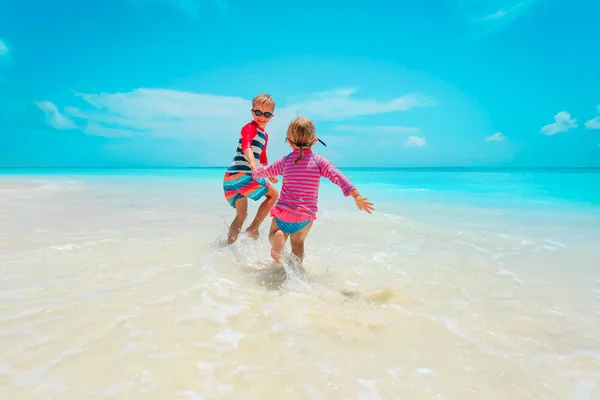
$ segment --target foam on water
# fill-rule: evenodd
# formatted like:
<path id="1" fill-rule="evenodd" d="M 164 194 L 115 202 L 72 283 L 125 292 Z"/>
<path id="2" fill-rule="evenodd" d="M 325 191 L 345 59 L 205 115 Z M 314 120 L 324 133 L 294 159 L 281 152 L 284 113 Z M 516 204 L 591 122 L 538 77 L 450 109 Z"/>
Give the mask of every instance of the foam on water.
<path id="1" fill-rule="evenodd" d="M 309 236 L 303 272 L 289 257 L 282 269 L 270 262 L 266 223 L 257 243 L 243 235 L 233 247 L 222 244 L 232 212 L 222 198 L 219 173 L 212 176 L 95 175 L 12 177 L 0 181 L 0 300 L 0 387 L 7 398 L 253 398 L 320 399 L 334 398 L 591 399 L 600 397 L 600 332 L 599 295 L 600 223 L 588 206 L 545 209 L 542 215 L 510 207 L 491 209 L 460 202 L 455 192 L 447 204 L 438 203 L 439 181 L 400 188 L 355 177 L 361 185 L 361 191 L 376 202 L 377 212 L 370 216 L 359 212 L 324 181 L 320 215 Z M 417 203 L 396 193 L 415 193 Z M 523 183 L 521 176 L 520 194 L 529 192 Z M 461 187 L 472 185 L 460 177 Z"/>

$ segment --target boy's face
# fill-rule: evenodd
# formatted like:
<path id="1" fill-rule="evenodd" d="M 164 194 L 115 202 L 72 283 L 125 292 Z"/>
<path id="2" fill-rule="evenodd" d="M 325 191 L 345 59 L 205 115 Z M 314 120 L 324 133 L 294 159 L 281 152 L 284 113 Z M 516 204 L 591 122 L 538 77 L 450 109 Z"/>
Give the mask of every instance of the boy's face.
<path id="1" fill-rule="evenodd" d="M 273 116 L 273 108 L 265 104 L 259 104 L 251 110 L 251 113 L 255 122 L 259 127 L 264 129 L 265 127 Z M 264 115 L 267 113 L 268 117 Z"/>

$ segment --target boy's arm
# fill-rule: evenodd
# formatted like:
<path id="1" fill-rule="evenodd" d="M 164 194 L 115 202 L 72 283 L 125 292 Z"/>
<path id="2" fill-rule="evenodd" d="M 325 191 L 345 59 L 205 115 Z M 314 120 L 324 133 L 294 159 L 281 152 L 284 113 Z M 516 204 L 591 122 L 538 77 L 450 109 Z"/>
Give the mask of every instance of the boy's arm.
<path id="1" fill-rule="evenodd" d="M 269 166 L 263 166 L 257 167 L 254 171 L 253 169 L 252 175 L 253 179 L 274 177 L 282 174 L 283 168 L 285 161 L 286 157 L 282 157 Z"/>
<path id="2" fill-rule="evenodd" d="M 248 125 L 243 127 L 241 132 L 242 140 L 242 151 L 250 165 L 251 170 L 254 171 L 258 167 L 257 162 L 255 158 L 252 146 L 252 142 L 256 133 L 255 128 L 254 130 L 252 126 Z"/>
<path id="3" fill-rule="evenodd" d="M 262 152 L 261 151 L 260 158 L 260 162 L 263 166 L 267 166 L 268 164 L 267 150 L 268 138 L 269 138 L 265 131 L 265 141 Z M 278 179 L 272 176 L 268 179 L 273 183 L 278 183 Z"/>
<path id="4" fill-rule="evenodd" d="M 260 164 L 264 165 L 262 166 L 266 166 L 268 165 L 267 148 L 268 140 L 268 136 L 265 132 L 265 141 L 263 149 L 260 156 Z"/>
<path id="5" fill-rule="evenodd" d="M 248 148 L 244 150 L 244 154 L 250 165 L 251 171 L 253 171 L 257 169 L 258 168 L 258 164 L 254 156 L 254 154 L 252 148 Z"/>

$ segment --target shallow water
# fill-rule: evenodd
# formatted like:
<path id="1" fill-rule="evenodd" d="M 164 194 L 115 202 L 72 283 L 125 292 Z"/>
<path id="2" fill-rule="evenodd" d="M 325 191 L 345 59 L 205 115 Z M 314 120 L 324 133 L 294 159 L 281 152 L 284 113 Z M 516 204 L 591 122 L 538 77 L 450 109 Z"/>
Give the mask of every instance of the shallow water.
<path id="1" fill-rule="evenodd" d="M 574 207 L 554 212 L 545 208 L 488 208 L 469 203 L 400 195 L 419 192 L 362 180 L 361 191 L 376 202 L 376 214 L 361 214 L 325 180 L 320 213 L 307 241 L 306 276 L 299 275 L 291 263 L 286 265 L 287 273 L 271 264 L 266 236 L 269 220 L 262 226 L 259 243 L 243 236 L 231 248 L 222 245 L 232 213 L 222 198 L 218 174 L 200 177 L 75 175 L 3 176 L 0 184 L 0 398 L 41 398 L 338 399 L 600 399 L 600 226 L 596 209 Z"/>

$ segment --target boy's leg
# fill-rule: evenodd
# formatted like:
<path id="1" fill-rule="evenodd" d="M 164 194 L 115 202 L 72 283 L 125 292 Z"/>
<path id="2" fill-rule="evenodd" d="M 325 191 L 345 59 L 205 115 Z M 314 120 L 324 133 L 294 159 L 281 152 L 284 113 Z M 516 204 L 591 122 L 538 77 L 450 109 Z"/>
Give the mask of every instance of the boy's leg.
<path id="1" fill-rule="evenodd" d="M 247 234 L 252 238 L 256 240 L 259 236 L 259 228 L 262 223 L 269 213 L 271 209 L 275 204 L 278 198 L 279 194 L 277 190 L 274 186 L 270 185 L 267 194 L 265 195 L 265 199 L 258 209 L 255 218 L 246 230 Z"/>
<path id="2" fill-rule="evenodd" d="M 273 217 L 269 235 L 269 240 L 272 245 L 271 254 L 272 258 L 277 264 L 281 264 L 283 258 L 285 243 L 287 239 L 288 235 L 281 231 L 278 226 L 276 221 Z"/>
<path id="3" fill-rule="evenodd" d="M 304 243 L 307 236 L 313 224 L 312 220 L 308 225 L 299 231 L 291 234 L 290 239 L 291 249 L 293 254 L 299 259 L 300 263 L 302 263 L 304 256 Z"/>
<path id="4" fill-rule="evenodd" d="M 228 240 L 228 244 L 231 244 L 235 242 L 241 230 L 243 224 L 247 216 L 247 211 L 248 201 L 246 197 L 242 197 L 235 201 L 236 216 L 231 224 L 229 229 Z"/>

